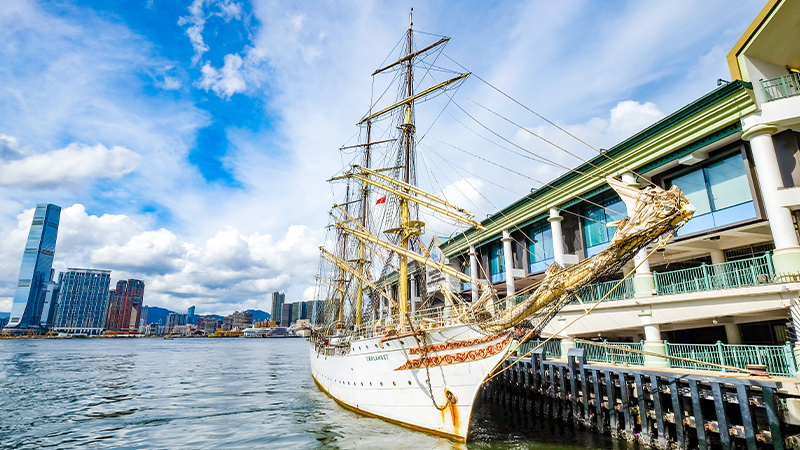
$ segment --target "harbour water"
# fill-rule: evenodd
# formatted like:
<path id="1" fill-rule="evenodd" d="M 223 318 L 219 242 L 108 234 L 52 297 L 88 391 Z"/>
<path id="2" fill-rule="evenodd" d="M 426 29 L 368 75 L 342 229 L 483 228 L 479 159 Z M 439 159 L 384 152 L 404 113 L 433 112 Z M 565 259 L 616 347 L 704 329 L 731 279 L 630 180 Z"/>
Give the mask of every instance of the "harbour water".
<path id="1" fill-rule="evenodd" d="M 71 340 L 0 340 L 0 447 L 7 449 L 61 448 L 200 449 L 256 449 L 263 448 L 338 449 L 539 449 L 554 450 L 627 448 L 624 442 L 574 430 L 562 425 L 529 421 L 523 415 L 485 405 L 474 414 L 470 442 L 463 444 L 411 430 L 345 410 L 316 388 L 309 374 L 307 342 L 301 339 L 75 339 Z"/>

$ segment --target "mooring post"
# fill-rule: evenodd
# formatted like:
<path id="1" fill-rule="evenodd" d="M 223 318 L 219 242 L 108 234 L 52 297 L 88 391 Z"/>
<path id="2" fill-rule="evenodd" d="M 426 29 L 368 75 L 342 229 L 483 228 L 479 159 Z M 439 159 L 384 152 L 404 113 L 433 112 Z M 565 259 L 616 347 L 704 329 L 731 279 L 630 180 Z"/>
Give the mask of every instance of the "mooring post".
<path id="1" fill-rule="evenodd" d="M 577 390 L 578 388 L 578 382 L 576 374 L 580 373 L 581 384 L 584 400 L 584 409 L 588 411 L 588 393 L 586 379 L 584 375 L 584 349 L 576 348 L 570 348 L 567 354 L 567 362 L 569 367 L 572 414 L 573 419 L 576 425 L 580 424 L 582 421 L 578 404 Z M 588 416 L 584 423 L 588 423 Z"/>
<path id="2" fill-rule="evenodd" d="M 679 392 L 676 378 L 674 376 L 670 376 L 668 380 L 672 404 L 672 408 L 675 424 L 677 445 L 679 450 L 686 450 L 686 445 L 684 431 L 684 418 L 680 392 Z"/>
<path id="3" fill-rule="evenodd" d="M 692 412 L 695 422 L 695 427 L 699 450 L 707 450 L 707 444 L 705 432 L 705 424 L 700 401 L 701 399 L 698 387 L 697 380 L 691 378 L 689 382 L 692 405 Z"/>
<path id="4" fill-rule="evenodd" d="M 605 375 L 608 404 L 609 425 L 612 438 L 618 436 L 618 429 L 616 407 L 616 403 L 615 388 L 612 373 L 610 370 L 606 370 Z"/>
<path id="5" fill-rule="evenodd" d="M 620 371 L 619 375 L 621 398 L 622 403 L 621 408 L 623 410 L 625 431 L 625 438 L 629 441 L 633 439 L 633 426 L 630 411 L 631 406 L 629 396 L 630 391 L 627 382 L 625 372 Z"/>
<path id="6" fill-rule="evenodd" d="M 716 416 L 718 427 L 718 432 L 723 450 L 730 450 L 730 438 L 727 413 L 722 395 L 721 383 L 716 382 L 712 382 L 711 385 L 715 408 Z"/>
<path id="7" fill-rule="evenodd" d="M 592 380 L 594 388 L 595 400 L 595 416 L 597 429 L 598 433 L 603 433 L 604 429 L 603 424 L 602 403 L 602 399 L 600 383 L 597 369 L 592 369 Z"/>
<path id="8" fill-rule="evenodd" d="M 664 423 L 664 417 L 662 403 L 659 380 L 657 375 L 650 375 L 651 383 L 651 389 L 653 397 L 655 416 L 656 414 L 656 424 L 658 436 L 657 445 L 659 449 L 664 450 L 667 448 L 666 430 Z"/>
<path id="9" fill-rule="evenodd" d="M 634 375 L 635 384 L 637 396 L 637 404 L 641 426 L 640 435 L 644 444 L 649 446 L 651 443 L 651 437 L 649 421 L 647 414 L 647 409 L 641 373 L 636 372 Z"/>
<path id="10" fill-rule="evenodd" d="M 748 450 L 757 450 L 754 425 L 748 396 L 747 387 L 745 384 L 737 384 L 736 386 L 738 403 L 739 403 L 742 421 L 745 431 L 745 439 L 747 443 Z"/>
<path id="11" fill-rule="evenodd" d="M 784 450 L 782 435 L 780 427 L 780 422 L 778 417 L 774 393 L 774 388 L 764 386 L 762 389 L 762 396 L 765 406 L 772 439 L 772 443 L 774 450 Z"/>

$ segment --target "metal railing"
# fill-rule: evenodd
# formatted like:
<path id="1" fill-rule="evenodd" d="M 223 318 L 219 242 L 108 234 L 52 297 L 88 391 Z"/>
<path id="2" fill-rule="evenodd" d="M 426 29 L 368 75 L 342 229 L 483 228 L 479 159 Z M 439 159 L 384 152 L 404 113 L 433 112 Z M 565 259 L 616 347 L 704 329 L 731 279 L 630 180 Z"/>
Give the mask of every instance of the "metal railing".
<path id="1" fill-rule="evenodd" d="M 736 367 L 744 369 L 749 365 L 766 365 L 768 373 L 772 375 L 780 375 L 793 377 L 797 375 L 797 368 L 791 344 L 769 346 L 763 345 L 737 345 L 723 344 L 719 341 L 715 344 L 673 344 L 665 341 L 665 348 L 667 356 L 674 356 L 698 360 L 711 363 Z M 725 371 L 721 368 L 667 358 L 669 367 L 678 368 L 717 371 Z"/>
<path id="2" fill-rule="evenodd" d="M 764 97 L 766 103 L 775 100 L 800 95 L 800 74 L 796 73 L 791 74 L 767 80 L 759 80 Z"/>
<path id="3" fill-rule="evenodd" d="M 634 290 L 633 277 L 630 277 L 619 284 L 619 280 L 615 280 L 591 284 L 578 289 L 577 294 L 584 303 L 594 303 L 606 296 L 604 301 L 613 301 L 634 298 L 635 293 Z M 570 302 L 574 304 L 579 303 L 577 297 Z"/>
<path id="4" fill-rule="evenodd" d="M 543 347 L 547 358 L 554 359 L 561 359 L 561 339 L 553 339 L 546 342 Z M 543 339 L 535 339 L 533 340 L 529 340 L 521 344 L 516 353 L 521 356 L 526 354 L 542 343 Z"/>
<path id="5" fill-rule="evenodd" d="M 753 286 L 769 282 L 774 274 L 771 253 L 767 252 L 764 256 L 716 264 L 703 264 L 698 267 L 660 273 L 661 272 L 653 272 L 657 295 L 667 295 L 703 291 Z"/>
<path id="6" fill-rule="evenodd" d="M 644 355 L 639 353 L 634 353 L 630 350 L 643 350 L 644 341 L 627 343 L 628 342 L 610 342 L 605 339 L 602 343 L 613 348 L 595 345 L 584 342 L 576 342 L 574 347 L 584 349 L 585 355 L 587 361 L 640 365 L 644 365 Z"/>

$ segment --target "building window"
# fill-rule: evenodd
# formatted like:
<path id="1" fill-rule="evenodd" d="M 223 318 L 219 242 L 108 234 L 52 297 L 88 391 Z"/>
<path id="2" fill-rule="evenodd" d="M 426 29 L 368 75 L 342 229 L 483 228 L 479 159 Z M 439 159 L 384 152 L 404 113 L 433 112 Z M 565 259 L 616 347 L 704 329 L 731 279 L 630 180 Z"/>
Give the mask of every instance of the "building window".
<path id="1" fill-rule="evenodd" d="M 699 216 L 707 213 L 721 210 L 744 203 L 752 201 L 751 192 L 744 165 L 744 161 L 740 155 L 735 155 L 726 159 L 672 180 L 671 184 L 679 187 L 684 194 L 696 208 L 695 216 Z"/>
<path id="2" fill-rule="evenodd" d="M 615 233 L 616 228 L 606 226 L 607 223 L 619 220 L 625 217 L 627 213 L 626 206 L 616 194 L 593 200 L 596 205 L 590 204 L 584 211 L 584 216 L 582 220 L 584 228 L 585 242 L 588 249 L 609 242 Z"/>
<path id="3" fill-rule="evenodd" d="M 499 243 L 492 246 L 489 254 L 491 275 L 495 275 L 500 274 L 505 272 L 503 249 L 502 243 Z"/>
<path id="4" fill-rule="evenodd" d="M 548 223 L 547 225 L 545 225 L 532 228 L 529 234 L 530 240 L 528 245 L 529 255 L 529 264 L 540 262 L 549 259 L 553 258 L 553 247 L 552 230 Z"/>

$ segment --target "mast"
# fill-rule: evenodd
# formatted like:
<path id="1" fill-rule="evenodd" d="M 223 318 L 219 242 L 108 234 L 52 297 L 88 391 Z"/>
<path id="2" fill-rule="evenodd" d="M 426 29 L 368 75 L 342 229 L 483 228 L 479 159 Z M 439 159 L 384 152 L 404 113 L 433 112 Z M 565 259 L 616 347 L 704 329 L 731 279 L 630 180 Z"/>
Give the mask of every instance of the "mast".
<path id="1" fill-rule="evenodd" d="M 404 324 L 406 317 L 409 299 L 408 284 L 408 258 L 403 254 L 398 254 L 399 259 L 398 297 L 400 322 Z M 410 179 L 410 164 L 411 146 L 414 130 L 412 119 L 412 112 L 413 102 L 409 102 L 406 106 L 405 122 L 403 126 L 404 138 L 404 182 L 409 185 Z M 407 98 L 411 98 L 413 94 L 413 67 L 411 55 L 413 51 L 413 7 L 410 13 L 410 24 L 407 34 L 407 51 L 406 70 Z M 409 201 L 401 196 L 399 200 L 401 209 L 400 220 L 400 246 L 403 250 L 407 250 L 412 231 L 409 226 Z M 409 191 L 404 188 L 405 193 Z"/>
<path id="2" fill-rule="evenodd" d="M 361 278 L 357 277 L 356 315 L 356 326 L 361 325 L 362 307 L 363 285 Z M 362 227 L 366 229 L 367 205 L 369 188 L 367 182 L 363 182 L 362 189 L 362 200 L 361 223 Z M 365 276 L 365 245 L 363 241 L 359 240 L 358 269 L 359 274 Z M 365 146 L 364 157 L 365 166 L 369 169 L 370 161 L 371 123 L 371 121 L 367 121 L 367 134 L 366 139 L 367 145 Z"/>
<path id="3" fill-rule="evenodd" d="M 338 320 L 341 324 L 343 320 L 345 289 L 345 273 L 344 269 L 340 267 L 339 271 L 340 275 L 340 279 L 338 280 L 341 285 L 339 292 L 340 293 L 339 300 Z M 339 237 L 343 240 L 341 248 L 341 259 L 346 259 L 346 255 L 347 233 L 341 233 Z M 345 205 L 349 205 L 350 201 L 350 183 L 348 183 L 346 189 L 346 201 Z M 348 206 L 344 207 L 348 209 Z"/>

